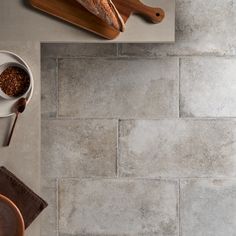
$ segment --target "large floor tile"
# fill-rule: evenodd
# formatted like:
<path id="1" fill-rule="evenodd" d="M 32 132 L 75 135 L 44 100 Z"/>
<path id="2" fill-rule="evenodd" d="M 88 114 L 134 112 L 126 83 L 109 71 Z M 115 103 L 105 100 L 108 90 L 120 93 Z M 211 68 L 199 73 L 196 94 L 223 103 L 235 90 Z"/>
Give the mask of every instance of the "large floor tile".
<path id="1" fill-rule="evenodd" d="M 113 43 L 114 44 L 84 43 L 42 43 L 41 46 L 41 53 L 43 58 L 47 57 L 51 57 L 55 58 L 60 57 L 75 57 L 94 56 L 102 57 L 109 56 L 113 56 L 117 55 L 117 45 Z"/>
<path id="2" fill-rule="evenodd" d="M 120 127 L 119 156 L 118 166 L 120 176 L 159 177 L 196 177 L 219 176 L 235 176 L 236 170 L 236 120 L 190 120 L 192 119 L 182 120 L 177 120 L 136 121 L 121 121 Z"/>
<path id="3" fill-rule="evenodd" d="M 144 60 L 140 59 L 136 60 L 116 59 L 100 59 L 78 59 L 77 60 L 63 59 L 59 61 L 59 115 L 64 116 L 76 116 L 82 118 L 94 117 L 99 118 L 145 118 L 168 117 L 177 117 L 179 108 L 178 89 L 178 59 L 172 58 L 149 60 Z"/>
<path id="4" fill-rule="evenodd" d="M 59 228 L 60 236 L 95 235 L 117 235 L 135 236 L 139 235 L 174 236 L 178 236 L 178 183 L 173 181 L 145 180 L 127 180 L 117 179 L 95 180 L 89 179 L 77 180 L 64 180 L 60 181 L 59 194 L 59 203 L 60 207 L 59 214 Z"/>
<path id="5" fill-rule="evenodd" d="M 236 5 L 234 0 L 208 0 L 206 5 L 206 0 L 176 0 L 176 44 L 122 44 L 120 53 L 123 55 L 140 56 L 152 56 L 169 54 L 170 55 L 183 55 L 214 54 L 218 55 L 231 54 L 236 54 L 236 26 L 235 28 L 236 21 Z M 222 14 L 226 14 L 225 17 L 222 18 Z"/>
<path id="6" fill-rule="evenodd" d="M 236 117 L 236 81 L 235 76 L 236 60 L 231 58 L 207 58 L 197 57 L 195 58 L 185 58 L 181 60 L 180 93 L 180 112 L 181 116 L 194 117 Z"/>
<path id="7" fill-rule="evenodd" d="M 46 120 L 42 122 L 42 175 L 49 178 L 60 177 L 73 177 L 96 176 L 114 176 L 116 172 L 116 154 L 117 132 L 117 121 L 111 120 Z"/>
<path id="8" fill-rule="evenodd" d="M 235 236 L 236 228 L 236 180 L 198 180 L 190 180 L 182 181 L 181 186 L 180 197 L 181 195 L 180 201 L 181 211 L 180 215 L 181 221 L 181 228 L 182 236 Z"/>
<path id="9" fill-rule="evenodd" d="M 50 117 L 55 117 L 57 114 L 57 64 L 57 60 L 52 58 L 43 58 L 41 61 L 41 110 L 41 114 L 43 118 Z"/>
<path id="10" fill-rule="evenodd" d="M 41 187 L 42 186 L 41 190 L 41 194 L 43 198 L 47 201 L 48 205 L 48 206 L 43 212 L 41 216 L 41 236 L 57 236 L 57 187 L 57 180 L 49 180 L 45 179 L 42 175 Z"/>

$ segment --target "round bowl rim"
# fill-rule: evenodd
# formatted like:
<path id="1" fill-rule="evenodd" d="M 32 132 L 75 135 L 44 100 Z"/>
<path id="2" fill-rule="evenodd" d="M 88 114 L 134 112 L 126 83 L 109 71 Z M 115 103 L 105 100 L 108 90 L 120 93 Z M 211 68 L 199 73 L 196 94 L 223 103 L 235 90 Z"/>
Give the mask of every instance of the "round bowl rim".
<path id="1" fill-rule="evenodd" d="M 18 222 L 21 224 L 19 224 L 21 228 L 20 230 L 20 234 L 16 236 L 24 236 L 25 226 L 23 217 L 20 211 L 16 205 L 11 200 L 5 196 L 1 194 L 0 195 L 0 200 L 4 201 L 6 203 L 13 209 L 14 209 L 15 212 L 18 218 Z"/>

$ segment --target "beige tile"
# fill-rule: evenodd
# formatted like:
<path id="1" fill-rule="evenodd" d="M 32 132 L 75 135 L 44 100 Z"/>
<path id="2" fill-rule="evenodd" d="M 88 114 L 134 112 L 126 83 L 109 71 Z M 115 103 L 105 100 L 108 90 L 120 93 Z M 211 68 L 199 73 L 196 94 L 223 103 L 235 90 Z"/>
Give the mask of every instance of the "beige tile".
<path id="1" fill-rule="evenodd" d="M 207 58 L 197 57 L 195 58 L 185 58 L 181 60 L 180 97 L 180 113 L 182 117 L 236 117 L 236 85 L 235 74 L 236 60 L 233 58 L 223 58 L 219 57 L 215 58 Z"/>
<path id="2" fill-rule="evenodd" d="M 57 210 L 57 180 L 48 180 L 42 176 L 41 187 L 42 197 L 47 201 L 48 205 L 48 206 L 44 211 L 41 216 L 41 236 L 57 236 Z"/>
<path id="3" fill-rule="evenodd" d="M 145 180 L 106 179 L 100 180 L 87 179 L 79 180 L 73 180 L 64 180 L 60 181 L 59 194 L 59 202 L 60 206 L 59 217 L 59 231 L 61 236 L 78 235 L 130 235 L 134 236 L 139 235 L 178 236 L 178 187 L 177 182 L 173 181 Z"/>
<path id="4" fill-rule="evenodd" d="M 236 166 L 236 120 L 182 120 L 177 120 L 136 121 L 121 121 L 120 127 L 119 167 L 120 176 L 162 177 L 200 177 L 221 176 L 228 177 L 235 176 Z"/>
<path id="5" fill-rule="evenodd" d="M 57 60 L 52 58 L 42 58 L 41 63 L 41 112 L 42 118 L 56 117 L 57 113 L 57 93 L 58 89 L 57 84 Z"/>
<path id="6" fill-rule="evenodd" d="M 42 123 L 42 175 L 49 178 L 60 177 L 74 177 L 97 176 L 115 176 L 116 172 L 116 154 L 117 132 L 117 121 L 113 120 L 44 120 Z"/>
<path id="7" fill-rule="evenodd" d="M 235 222 L 236 214 L 236 201 L 235 203 L 236 195 L 236 184 L 235 180 L 220 180 L 200 179 L 198 180 L 190 180 L 182 181 L 181 186 L 181 199 L 180 203 L 181 207 L 181 228 L 182 236 L 226 236 L 224 235 L 232 236 L 235 234 L 236 228 L 236 220 Z"/>
<path id="8" fill-rule="evenodd" d="M 169 58 L 150 60 L 146 60 L 140 59 L 136 60 L 118 59 L 96 59 L 76 59 L 78 60 L 63 59 L 59 61 L 59 115 L 64 116 L 74 116 L 82 118 L 146 118 L 169 117 L 177 117 L 179 108 L 178 101 L 178 58 Z"/>

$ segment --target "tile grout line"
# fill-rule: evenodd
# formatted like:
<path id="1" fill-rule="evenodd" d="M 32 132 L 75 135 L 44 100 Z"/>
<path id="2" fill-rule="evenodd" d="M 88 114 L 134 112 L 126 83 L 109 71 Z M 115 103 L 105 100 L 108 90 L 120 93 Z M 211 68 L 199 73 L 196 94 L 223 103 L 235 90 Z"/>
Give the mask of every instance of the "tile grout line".
<path id="1" fill-rule="evenodd" d="M 60 179 L 56 178 L 56 235 L 59 236 L 59 180 Z"/>
<path id="2" fill-rule="evenodd" d="M 181 59 L 179 56 L 178 61 L 178 68 L 179 66 L 178 70 L 179 68 L 178 79 L 178 118 L 181 118 L 180 111 L 181 107 L 180 109 L 180 98 L 181 94 L 180 89 L 181 75 Z"/>
<path id="3" fill-rule="evenodd" d="M 178 231 L 179 236 L 183 235 L 182 234 L 181 229 L 181 216 L 180 212 L 181 204 L 180 198 L 181 192 L 180 185 L 181 179 L 179 179 L 178 182 L 178 224 L 179 222 L 178 227 L 179 228 Z"/>
<path id="4" fill-rule="evenodd" d="M 56 61 L 56 119 L 60 118 L 59 117 L 59 75 L 58 77 L 59 71 L 59 59 L 57 56 Z"/>
<path id="5" fill-rule="evenodd" d="M 116 154 L 116 177 L 119 178 L 119 154 L 120 154 L 119 150 L 120 142 L 119 144 L 120 129 L 120 119 L 118 119 L 117 122 L 117 139 Z"/>

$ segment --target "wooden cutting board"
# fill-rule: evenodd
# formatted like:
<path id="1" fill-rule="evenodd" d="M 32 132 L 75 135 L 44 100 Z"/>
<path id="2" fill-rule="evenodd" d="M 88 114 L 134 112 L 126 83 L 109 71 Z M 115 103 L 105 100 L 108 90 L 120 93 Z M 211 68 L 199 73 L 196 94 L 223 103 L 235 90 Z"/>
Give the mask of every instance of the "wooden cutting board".
<path id="1" fill-rule="evenodd" d="M 107 39 L 114 39 L 121 33 L 108 25 L 103 21 L 99 18 L 89 12 L 75 0 L 30 0 L 30 4 L 35 8 L 73 24 L 79 27 L 87 30 L 94 33 Z M 113 1 L 125 22 L 126 22 L 132 14 L 138 14 L 153 23 L 159 23 L 163 20 L 164 16 L 164 11 L 160 8 L 153 8 L 145 5 L 138 0 L 113 0 Z"/>

